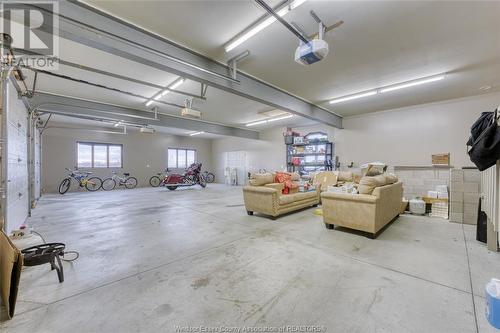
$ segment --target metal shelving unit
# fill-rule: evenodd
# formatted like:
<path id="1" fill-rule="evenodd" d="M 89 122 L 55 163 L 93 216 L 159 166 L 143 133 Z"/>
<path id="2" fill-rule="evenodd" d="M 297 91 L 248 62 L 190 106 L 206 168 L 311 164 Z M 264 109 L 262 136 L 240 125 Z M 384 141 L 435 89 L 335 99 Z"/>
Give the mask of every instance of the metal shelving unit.
<path id="1" fill-rule="evenodd" d="M 301 174 L 317 171 L 331 170 L 334 169 L 333 154 L 334 156 L 334 143 L 327 141 L 319 141 L 317 142 L 290 144 L 286 144 L 286 152 L 287 170 L 290 172 L 298 172 Z"/>

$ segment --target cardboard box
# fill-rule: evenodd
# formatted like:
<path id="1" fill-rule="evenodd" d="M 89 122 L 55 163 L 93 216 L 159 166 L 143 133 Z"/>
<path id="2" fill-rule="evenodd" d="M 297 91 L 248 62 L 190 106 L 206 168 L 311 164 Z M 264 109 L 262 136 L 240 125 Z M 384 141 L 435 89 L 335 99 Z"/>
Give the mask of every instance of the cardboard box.
<path id="1" fill-rule="evenodd" d="M 451 213 L 450 212 L 449 217 L 450 222 L 459 223 L 463 223 L 463 213 Z"/>
<path id="2" fill-rule="evenodd" d="M 432 155 L 432 164 L 435 165 L 449 165 L 450 163 L 450 154 L 448 153 L 446 154 L 436 154 Z"/>

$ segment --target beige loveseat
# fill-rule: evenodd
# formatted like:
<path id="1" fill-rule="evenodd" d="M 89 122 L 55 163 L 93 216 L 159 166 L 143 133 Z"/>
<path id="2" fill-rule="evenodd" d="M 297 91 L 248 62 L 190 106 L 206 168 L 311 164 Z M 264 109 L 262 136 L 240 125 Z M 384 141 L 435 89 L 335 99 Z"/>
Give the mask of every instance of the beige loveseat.
<path id="1" fill-rule="evenodd" d="M 250 185 L 243 187 L 243 192 L 245 207 L 249 216 L 256 212 L 268 215 L 273 219 L 280 215 L 309 207 L 318 205 L 320 200 L 320 191 L 318 187 L 315 191 L 292 193 L 294 194 L 281 194 L 285 184 L 279 183 L 273 183 L 274 175 L 266 176 L 259 178 L 250 179 Z"/>
<path id="2" fill-rule="evenodd" d="M 401 209 L 401 205 L 403 193 L 402 183 L 396 179 L 389 180 L 382 184 L 367 186 L 363 184 L 372 180 L 367 178 L 376 178 L 381 179 L 384 175 L 372 177 L 363 177 L 358 188 L 362 194 L 351 194 L 324 192 L 321 195 L 323 211 L 323 219 L 325 224 L 328 229 L 332 229 L 336 226 L 345 227 L 366 232 L 370 238 L 375 238 L 380 230 L 399 215 Z"/>

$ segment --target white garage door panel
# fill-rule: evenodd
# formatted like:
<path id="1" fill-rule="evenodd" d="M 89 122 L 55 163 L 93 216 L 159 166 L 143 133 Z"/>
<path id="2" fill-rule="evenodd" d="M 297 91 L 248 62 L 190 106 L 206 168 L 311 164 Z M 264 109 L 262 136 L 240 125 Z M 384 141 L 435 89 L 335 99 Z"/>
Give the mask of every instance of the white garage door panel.
<path id="1" fill-rule="evenodd" d="M 8 232 L 19 227 L 27 218 L 29 211 L 28 176 L 27 153 L 27 110 L 21 99 L 18 99 L 17 91 L 10 82 L 7 87 L 7 124 L 6 128 L 7 144 L 7 204 L 6 231 Z"/>

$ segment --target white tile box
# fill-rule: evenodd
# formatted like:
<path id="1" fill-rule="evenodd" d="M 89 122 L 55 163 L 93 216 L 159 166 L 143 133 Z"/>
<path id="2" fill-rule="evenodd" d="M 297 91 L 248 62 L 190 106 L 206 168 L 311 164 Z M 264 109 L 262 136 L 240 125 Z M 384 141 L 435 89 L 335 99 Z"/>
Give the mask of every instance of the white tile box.
<path id="1" fill-rule="evenodd" d="M 476 213 L 477 215 L 478 208 L 478 204 L 476 204 L 464 203 L 464 209 L 463 207 L 464 214 L 469 213 Z"/>
<path id="2" fill-rule="evenodd" d="M 439 179 L 450 180 L 450 171 L 446 170 L 447 171 L 443 170 L 439 170 L 438 172 L 438 176 L 437 178 Z"/>
<path id="3" fill-rule="evenodd" d="M 465 169 L 464 171 L 463 169 L 464 177 L 463 175 L 464 182 L 473 182 L 480 183 L 481 179 L 481 175 L 479 170 L 475 169 Z"/>
<path id="4" fill-rule="evenodd" d="M 450 201 L 455 202 L 459 202 L 463 203 L 464 199 L 464 193 L 462 192 L 451 191 L 450 194 Z"/>
<path id="5" fill-rule="evenodd" d="M 452 222 L 459 223 L 463 223 L 463 213 L 450 213 L 449 216 L 449 221 Z"/>
<path id="6" fill-rule="evenodd" d="M 464 192 L 473 193 L 479 193 L 479 184 L 477 183 L 464 182 L 463 185 L 463 190 Z"/>
<path id="7" fill-rule="evenodd" d="M 464 193 L 463 195 L 463 199 L 464 203 L 473 204 L 474 204 L 478 205 L 479 201 L 480 195 L 479 193 Z"/>
<path id="8" fill-rule="evenodd" d="M 451 169 L 450 172 L 450 181 L 453 182 L 463 182 L 464 178 L 463 174 L 463 170 L 457 169 Z"/>
<path id="9" fill-rule="evenodd" d="M 463 203 L 459 202 L 451 202 L 450 207 L 450 212 L 457 213 L 463 213 L 463 209 L 464 209 Z"/>
<path id="10" fill-rule="evenodd" d="M 477 223 L 477 219 L 478 215 L 476 211 L 475 215 L 474 213 L 464 213 L 463 216 L 463 223 L 474 225 L 478 224 Z"/>
<path id="11" fill-rule="evenodd" d="M 459 182 L 451 181 L 450 184 L 450 192 L 464 192 L 464 184 L 463 182 Z"/>

